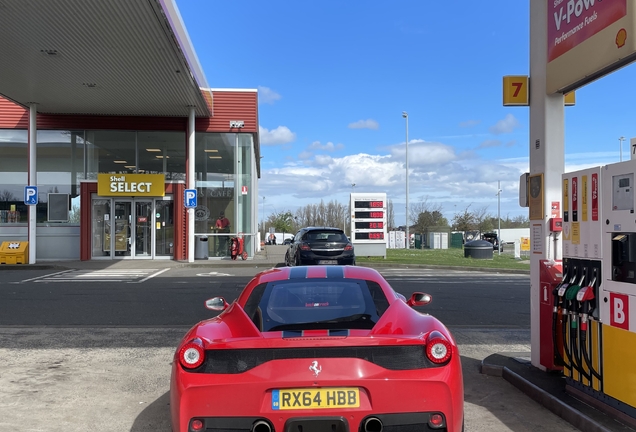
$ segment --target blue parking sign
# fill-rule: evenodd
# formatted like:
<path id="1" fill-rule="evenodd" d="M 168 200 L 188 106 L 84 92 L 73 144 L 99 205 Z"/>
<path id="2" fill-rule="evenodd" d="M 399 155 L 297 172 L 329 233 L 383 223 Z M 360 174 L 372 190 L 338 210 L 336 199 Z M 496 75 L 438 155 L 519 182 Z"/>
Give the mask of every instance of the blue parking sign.
<path id="1" fill-rule="evenodd" d="M 38 195 L 37 186 L 25 186 L 24 197 L 24 204 L 27 205 L 37 205 L 38 201 Z"/>
<path id="2" fill-rule="evenodd" d="M 195 189 L 186 189 L 184 195 L 184 199 L 185 207 L 188 208 L 196 208 L 197 206 L 197 190 Z"/>

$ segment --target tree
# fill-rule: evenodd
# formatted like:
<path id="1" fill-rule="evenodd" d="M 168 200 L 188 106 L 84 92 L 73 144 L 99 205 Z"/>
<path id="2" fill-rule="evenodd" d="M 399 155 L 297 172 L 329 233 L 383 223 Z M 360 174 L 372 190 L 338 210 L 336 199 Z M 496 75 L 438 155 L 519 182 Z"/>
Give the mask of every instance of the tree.
<path id="1" fill-rule="evenodd" d="M 453 223 L 452 228 L 456 231 L 462 231 L 466 232 L 474 229 L 475 225 L 475 221 L 473 213 L 470 212 L 469 209 L 472 204 L 470 204 L 460 213 L 456 213 L 453 218 Z"/>
<path id="2" fill-rule="evenodd" d="M 414 228 L 417 232 L 422 233 L 426 232 L 427 228 L 432 227 L 449 227 L 448 221 L 443 215 L 440 211 L 436 210 L 432 211 L 427 210 L 419 214 L 417 221 Z"/>
<path id="3" fill-rule="evenodd" d="M 473 212 L 474 221 L 476 226 L 475 229 L 479 230 L 480 234 L 487 231 L 492 230 L 494 226 L 493 225 L 490 217 L 487 212 L 488 207 L 484 206 L 477 209 Z"/>
<path id="4" fill-rule="evenodd" d="M 274 228 L 274 231 L 278 232 L 289 233 L 293 231 L 294 225 L 294 219 L 292 213 L 289 211 L 278 213 L 276 212 L 269 215 L 266 225 Z"/>
<path id="5" fill-rule="evenodd" d="M 425 232 L 426 228 L 433 226 L 448 226 L 448 221 L 442 214 L 443 207 L 441 203 L 431 203 L 428 201 L 429 197 L 425 196 L 420 199 L 420 202 L 410 205 L 409 210 L 409 224 L 415 223 L 414 230 L 421 233 Z"/>
<path id="6" fill-rule="evenodd" d="M 0 194 L 0 201 L 17 201 L 17 200 L 11 192 L 11 191 L 4 189 Z"/>
<path id="7" fill-rule="evenodd" d="M 387 230 L 393 230 L 395 227 L 395 217 L 393 201 L 389 198 L 387 201 Z"/>
<path id="8" fill-rule="evenodd" d="M 322 226 L 341 227 L 345 228 L 349 220 L 348 213 L 348 205 L 346 206 L 333 200 L 326 204 L 321 200 L 320 204 L 310 204 L 297 210 L 295 216 L 299 227 L 316 226 Z"/>

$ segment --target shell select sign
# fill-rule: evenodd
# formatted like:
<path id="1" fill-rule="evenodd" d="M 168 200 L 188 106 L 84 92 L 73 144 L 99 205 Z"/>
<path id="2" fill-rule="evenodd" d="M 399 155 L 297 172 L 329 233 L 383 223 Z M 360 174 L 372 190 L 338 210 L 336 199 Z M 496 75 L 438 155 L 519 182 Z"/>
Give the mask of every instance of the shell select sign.
<path id="1" fill-rule="evenodd" d="M 98 174 L 98 196 L 165 196 L 165 178 L 164 174 Z"/>

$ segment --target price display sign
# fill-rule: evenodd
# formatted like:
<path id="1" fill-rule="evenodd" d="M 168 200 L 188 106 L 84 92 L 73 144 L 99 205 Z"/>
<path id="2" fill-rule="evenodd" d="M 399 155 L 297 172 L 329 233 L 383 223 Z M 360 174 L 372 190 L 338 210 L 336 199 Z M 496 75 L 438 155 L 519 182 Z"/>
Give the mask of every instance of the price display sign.
<path id="1" fill-rule="evenodd" d="M 387 236 L 386 225 L 387 227 L 387 201 L 385 193 L 353 193 L 351 196 L 351 230 L 353 243 L 367 243 L 371 244 L 378 243 L 385 244 Z"/>

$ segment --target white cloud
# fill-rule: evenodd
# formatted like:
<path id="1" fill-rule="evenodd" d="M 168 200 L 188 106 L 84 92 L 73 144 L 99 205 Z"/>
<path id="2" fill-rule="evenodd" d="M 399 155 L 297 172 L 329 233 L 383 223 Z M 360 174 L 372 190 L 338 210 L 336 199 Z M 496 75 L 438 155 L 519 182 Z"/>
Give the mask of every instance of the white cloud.
<path id="1" fill-rule="evenodd" d="M 275 102 L 281 99 L 281 95 L 267 87 L 259 86 L 258 89 L 258 97 L 259 103 L 273 104 Z"/>
<path id="2" fill-rule="evenodd" d="M 296 139 L 296 134 L 290 131 L 290 129 L 285 126 L 279 126 L 271 131 L 259 125 L 259 130 L 260 140 L 261 144 L 266 145 L 275 145 L 286 144 L 292 142 Z"/>
<path id="3" fill-rule="evenodd" d="M 365 120 L 360 120 L 356 122 L 350 123 L 347 128 L 354 129 L 368 129 L 375 130 L 379 129 L 379 125 L 378 122 L 372 119 L 369 119 Z"/>
<path id="4" fill-rule="evenodd" d="M 409 159 L 409 166 L 437 166 L 448 163 L 457 159 L 454 149 L 450 146 L 439 143 L 427 142 L 420 140 L 410 140 L 408 145 Z M 391 148 L 391 154 L 394 159 L 406 162 L 406 149 L 404 145 L 398 145 Z"/>
<path id="5" fill-rule="evenodd" d="M 327 142 L 327 143 L 323 145 L 320 141 L 314 141 L 308 148 L 311 150 L 319 150 L 332 152 L 338 149 L 342 149 L 344 146 L 341 144 L 333 145 L 335 144 L 331 142 Z"/>
<path id="6" fill-rule="evenodd" d="M 333 161 L 333 160 L 330 156 L 326 155 L 317 155 L 315 159 L 315 165 L 320 166 L 329 166 Z"/>
<path id="7" fill-rule="evenodd" d="M 460 123 L 460 127 L 465 128 L 473 127 L 478 125 L 482 122 L 479 120 L 469 120 Z"/>
<path id="8" fill-rule="evenodd" d="M 496 135 L 510 133 L 521 126 L 518 120 L 511 114 L 507 114 L 505 118 L 499 121 L 493 126 L 489 128 L 490 132 Z"/>

